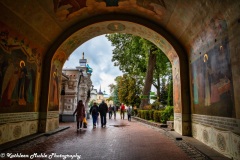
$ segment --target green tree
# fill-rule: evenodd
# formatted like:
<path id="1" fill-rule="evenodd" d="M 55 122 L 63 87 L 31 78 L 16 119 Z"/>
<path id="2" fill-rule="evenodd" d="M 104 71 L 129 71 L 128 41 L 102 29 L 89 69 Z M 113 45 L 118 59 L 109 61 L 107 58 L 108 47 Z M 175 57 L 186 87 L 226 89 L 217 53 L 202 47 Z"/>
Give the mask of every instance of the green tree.
<path id="1" fill-rule="evenodd" d="M 145 96 L 148 96 L 148 98 L 146 98 L 142 99 L 140 106 L 140 108 L 142 108 L 147 105 L 148 105 L 149 101 L 149 95 L 153 81 L 154 68 L 156 63 L 156 58 L 157 54 L 153 52 L 156 51 L 156 47 L 152 47 L 150 50 L 150 52 L 148 62 L 148 66 L 145 78 L 145 83 L 142 94 Z"/>
<path id="2" fill-rule="evenodd" d="M 153 86 L 156 88 L 157 92 L 158 102 L 160 102 L 160 91 L 162 87 L 163 84 L 162 83 L 161 79 L 169 77 L 172 75 L 172 71 L 171 64 L 169 60 L 164 53 L 160 50 L 158 50 L 157 53 L 157 62 L 155 68 L 154 77 Z"/>
<path id="3" fill-rule="evenodd" d="M 167 103 L 167 98 L 168 96 L 166 84 L 166 80 L 164 77 L 162 80 L 162 83 L 160 91 L 160 100 L 161 104 L 166 105 Z"/>
<path id="4" fill-rule="evenodd" d="M 160 93 L 161 83 L 160 79 L 164 76 L 168 76 L 171 70 L 171 64 L 165 54 L 157 47 L 152 43 L 140 37 L 127 34 L 111 34 L 106 36 L 110 42 L 111 41 L 113 46 L 116 48 L 113 51 L 113 56 L 112 60 L 115 66 L 119 66 L 120 70 L 131 75 L 132 77 L 136 77 L 137 83 L 142 90 L 141 94 L 148 96 L 152 84 L 157 90 L 158 97 L 160 97 Z M 149 99 L 143 99 L 141 105 L 143 106 L 148 105 Z"/>
<path id="5" fill-rule="evenodd" d="M 112 96 L 111 96 L 115 104 L 119 106 L 121 102 L 122 103 L 126 103 L 125 104 L 134 106 L 137 105 L 137 107 L 140 103 L 140 99 L 138 95 L 139 91 L 139 87 L 138 87 L 136 79 L 133 77 L 129 76 L 129 74 L 124 74 L 123 76 L 119 76 L 115 78 L 116 85 L 110 84 L 112 85 L 109 85 Z M 117 100 L 116 98 L 117 96 Z"/>
<path id="6" fill-rule="evenodd" d="M 118 89 L 119 87 L 118 94 L 119 100 L 123 103 L 127 104 L 128 105 L 135 105 L 135 101 L 137 88 L 136 81 L 133 77 L 129 76 L 129 74 L 124 74 L 123 76 L 119 78 Z"/>
<path id="7" fill-rule="evenodd" d="M 111 94 L 112 95 L 108 98 L 112 98 L 111 99 L 113 102 L 113 104 L 119 106 L 120 104 L 118 96 L 118 85 L 111 84 L 109 85 Z M 115 81 L 117 81 L 117 78 L 119 77 L 115 78 Z"/>

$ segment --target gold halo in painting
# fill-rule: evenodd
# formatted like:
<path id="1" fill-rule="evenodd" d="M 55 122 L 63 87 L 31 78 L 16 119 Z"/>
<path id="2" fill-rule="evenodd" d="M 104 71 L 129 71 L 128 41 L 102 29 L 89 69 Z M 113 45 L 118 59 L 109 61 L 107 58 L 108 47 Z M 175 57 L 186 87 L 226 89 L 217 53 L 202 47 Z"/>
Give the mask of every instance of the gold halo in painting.
<path id="1" fill-rule="evenodd" d="M 56 72 L 54 72 L 53 75 L 54 79 L 56 75 Z"/>
<path id="2" fill-rule="evenodd" d="M 22 69 L 22 63 L 24 67 L 25 65 L 25 63 L 22 59 L 20 62 L 20 66 Z"/>
<path id="3" fill-rule="evenodd" d="M 204 62 L 207 62 L 208 60 L 208 56 L 205 52 L 204 57 Z"/>

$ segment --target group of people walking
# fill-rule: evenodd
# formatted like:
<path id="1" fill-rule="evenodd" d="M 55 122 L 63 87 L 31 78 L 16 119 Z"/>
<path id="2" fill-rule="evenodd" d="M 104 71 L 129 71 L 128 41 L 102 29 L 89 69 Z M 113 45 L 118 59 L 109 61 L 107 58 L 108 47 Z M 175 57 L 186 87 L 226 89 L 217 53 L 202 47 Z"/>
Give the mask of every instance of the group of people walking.
<path id="1" fill-rule="evenodd" d="M 108 107 L 104 100 L 103 100 L 101 104 L 98 106 L 96 102 L 94 102 L 89 111 L 92 116 L 93 122 L 93 127 L 95 128 L 98 121 L 98 117 L 100 113 L 101 126 L 102 128 L 106 127 L 107 119 L 106 117 L 108 112 L 109 116 L 109 120 L 110 118 L 111 120 L 113 115 L 115 120 L 116 118 L 116 114 L 119 108 L 114 105 L 115 106 L 111 106 L 111 105 Z M 77 130 L 81 129 L 83 124 L 83 120 L 85 117 L 85 108 L 83 103 L 81 99 L 78 103 L 77 107 L 73 114 L 74 116 L 77 112 L 76 119 L 77 117 Z M 125 117 L 125 111 L 127 111 L 128 119 L 128 121 L 131 121 L 132 109 L 133 108 L 129 107 L 126 109 L 125 105 L 122 103 L 120 107 L 120 111 L 121 119 L 124 119 Z"/>
<path id="2" fill-rule="evenodd" d="M 103 100 L 102 102 L 98 107 L 96 102 L 94 102 L 94 104 L 90 109 L 90 114 L 92 115 L 93 121 L 93 127 L 96 127 L 96 125 L 99 114 L 100 112 L 101 126 L 102 127 L 106 127 L 106 115 L 108 111 L 108 107 L 107 105 Z"/>
<path id="3" fill-rule="evenodd" d="M 93 127 L 96 127 L 96 125 L 98 118 L 100 112 L 101 126 L 102 128 L 106 127 L 107 119 L 106 121 L 107 112 L 109 115 L 109 119 L 112 119 L 113 115 L 115 120 L 116 118 L 116 114 L 118 110 L 118 109 L 115 105 L 113 106 L 110 105 L 108 108 L 107 104 L 103 100 L 101 104 L 98 107 L 96 102 L 95 101 L 93 105 L 90 109 L 90 114 L 92 115 L 93 121 Z M 122 119 L 124 119 L 124 117 L 126 109 L 124 105 L 125 104 L 121 104 L 120 110 L 121 118 Z M 131 121 L 132 108 L 130 107 L 127 108 L 128 120 Z"/>

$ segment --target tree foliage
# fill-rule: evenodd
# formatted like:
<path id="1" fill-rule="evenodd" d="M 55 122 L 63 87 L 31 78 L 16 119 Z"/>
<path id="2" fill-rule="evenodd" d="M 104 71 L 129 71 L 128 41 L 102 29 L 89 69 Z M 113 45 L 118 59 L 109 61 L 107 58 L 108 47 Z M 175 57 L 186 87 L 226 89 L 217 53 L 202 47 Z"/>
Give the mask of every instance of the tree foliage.
<path id="1" fill-rule="evenodd" d="M 168 78 L 171 74 L 171 64 L 165 54 L 156 46 L 152 43 L 140 37 L 132 35 L 126 34 L 120 34 L 115 34 L 105 35 L 115 48 L 113 51 L 113 56 L 112 60 L 115 66 L 118 66 L 121 71 L 130 75 L 130 76 L 135 78 L 136 82 L 139 86 L 138 90 L 142 90 L 141 94 L 145 95 L 149 94 L 152 84 L 156 88 L 158 97 L 161 97 L 160 92 L 162 85 L 162 80 Z M 118 92 L 127 97 L 119 97 L 119 101 L 126 101 L 128 95 L 124 95 L 125 91 L 127 91 L 127 87 L 118 90 Z M 145 100 L 144 105 L 148 104 L 148 100 Z M 166 95 L 161 99 L 165 98 L 165 101 L 167 101 Z M 121 82 L 123 86 L 125 85 L 125 82 Z M 161 98 L 157 99 L 160 101 Z"/>
<path id="2" fill-rule="evenodd" d="M 112 95 L 108 98 L 112 98 L 110 99 L 112 100 L 114 105 L 119 106 L 120 104 L 118 96 L 118 85 L 111 84 L 109 85 L 111 94 Z M 115 82 L 116 80 L 116 79 L 119 77 L 115 78 Z"/>
<path id="3" fill-rule="evenodd" d="M 118 79 L 117 86 L 118 84 L 118 94 L 119 100 L 120 102 L 125 104 L 134 106 L 135 105 L 139 105 L 139 97 L 137 95 L 139 89 L 137 83 L 136 84 L 136 79 L 132 77 L 128 74 L 124 74 L 123 76 L 119 76 Z"/>

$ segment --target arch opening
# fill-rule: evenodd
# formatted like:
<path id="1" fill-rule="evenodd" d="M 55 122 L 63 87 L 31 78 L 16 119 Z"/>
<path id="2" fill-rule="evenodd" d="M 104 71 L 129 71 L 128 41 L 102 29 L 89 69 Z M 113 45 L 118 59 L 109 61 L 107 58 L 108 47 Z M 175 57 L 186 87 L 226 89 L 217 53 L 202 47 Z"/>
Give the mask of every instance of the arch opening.
<path id="1" fill-rule="evenodd" d="M 161 29 L 161 27 L 143 19 L 129 16 L 128 17 L 116 16 L 105 16 L 103 20 L 102 15 L 101 18 L 97 17 L 89 20 L 84 21 L 80 26 L 76 25 L 68 32 L 61 36 L 57 42 L 53 46 L 49 51 L 45 59 L 46 67 L 43 68 L 45 75 L 44 73 L 42 81 L 43 83 L 43 92 L 48 96 L 42 97 L 42 102 L 41 106 L 48 106 L 41 109 L 44 113 L 49 111 L 49 94 L 51 91 L 51 87 L 48 82 L 53 78 L 53 72 L 57 70 L 60 75 L 63 65 L 71 53 L 79 46 L 88 40 L 92 38 L 103 34 L 120 33 L 125 33 L 135 35 L 146 39 L 150 41 L 163 51 L 170 61 L 172 65 L 173 84 L 174 112 L 174 127 L 177 132 L 183 135 L 190 135 L 191 130 L 190 123 L 190 114 L 188 77 L 188 70 L 187 57 L 183 50 L 181 46 L 170 34 L 165 31 Z M 182 88 L 186 91 L 184 93 Z M 50 88 L 47 90 L 44 88 Z"/>

